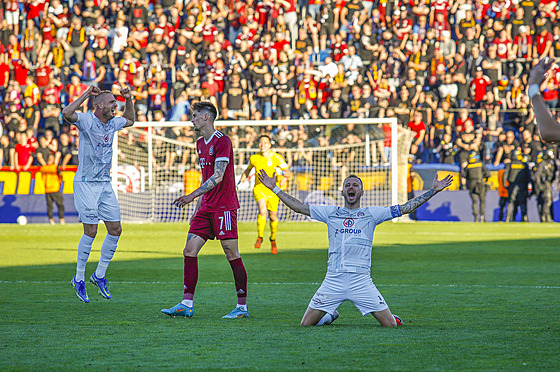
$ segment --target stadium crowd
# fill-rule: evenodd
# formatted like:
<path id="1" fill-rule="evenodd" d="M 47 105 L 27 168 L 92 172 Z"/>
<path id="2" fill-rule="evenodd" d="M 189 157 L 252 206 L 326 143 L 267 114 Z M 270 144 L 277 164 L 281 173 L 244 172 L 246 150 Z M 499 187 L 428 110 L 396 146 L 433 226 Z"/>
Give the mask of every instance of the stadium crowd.
<path id="1" fill-rule="evenodd" d="M 2 124 L 0 163 L 18 169 L 45 162 L 50 155 L 63 167 L 77 162 L 77 130 L 62 120 L 61 108 L 76 99 L 92 84 L 116 93 L 121 110 L 125 102 L 118 94 L 120 85 L 132 87 L 138 121 L 187 121 L 190 105 L 199 100 L 211 100 L 224 118 L 235 120 L 263 119 L 396 117 L 399 124 L 415 132 L 411 152 L 416 162 L 467 163 L 469 153 L 477 152 L 485 163 L 501 164 L 511 159 L 517 151 L 534 161 L 543 150 L 552 148 L 557 159 L 557 147 L 540 141 L 526 91 L 528 71 L 541 56 L 560 57 L 560 12 L 557 0 L 415 0 L 405 1 L 335 0 L 190 0 L 69 0 L 4 0 L 0 5 L 0 117 Z M 365 141 L 365 132 L 388 147 L 386 126 L 348 126 L 333 129 L 319 126 L 293 127 L 231 127 L 229 133 L 240 148 L 255 146 L 259 133 L 271 131 L 275 147 L 302 148 L 307 144 L 359 143 Z M 559 108 L 560 71 L 556 69 L 549 74 L 543 95 L 552 110 Z M 182 128 L 165 131 L 167 137 L 193 142 L 193 132 Z M 387 162 L 383 149 L 379 149 L 375 162 Z"/>

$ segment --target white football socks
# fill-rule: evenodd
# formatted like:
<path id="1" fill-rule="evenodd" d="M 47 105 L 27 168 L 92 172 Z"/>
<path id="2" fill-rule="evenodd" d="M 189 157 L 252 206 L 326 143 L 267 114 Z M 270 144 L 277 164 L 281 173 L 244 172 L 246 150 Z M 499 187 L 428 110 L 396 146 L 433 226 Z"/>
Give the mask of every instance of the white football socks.
<path id="1" fill-rule="evenodd" d="M 101 249 L 101 254 L 100 258 L 95 274 L 97 278 L 104 278 L 108 267 L 111 260 L 112 259 L 117 248 L 118 241 L 120 236 L 115 236 L 107 234 L 102 244 Z"/>
<path id="2" fill-rule="evenodd" d="M 316 326 L 327 325 L 333 322 L 333 317 L 331 314 L 327 313 L 326 313 L 316 325 Z"/>
<path id="3" fill-rule="evenodd" d="M 193 300 L 188 300 L 186 299 L 181 302 L 181 303 L 186 306 L 192 308 L 193 306 Z"/>
<path id="4" fill-rule="evenodd" d="M 244 311 L 247 311 L 248 309 L 246 304 L 238 304 L 237 307 Z"/>
<path id="5" fill-rule="evenodd" d="M 76 281 L 85 281 L 85 273 L 87 261 L 89 257 L 90 251 L 91 251 L 94 238 L 88 236 L 84 234 L 81 238 L 79 242 L 78 249 L 77 262 Z"/>

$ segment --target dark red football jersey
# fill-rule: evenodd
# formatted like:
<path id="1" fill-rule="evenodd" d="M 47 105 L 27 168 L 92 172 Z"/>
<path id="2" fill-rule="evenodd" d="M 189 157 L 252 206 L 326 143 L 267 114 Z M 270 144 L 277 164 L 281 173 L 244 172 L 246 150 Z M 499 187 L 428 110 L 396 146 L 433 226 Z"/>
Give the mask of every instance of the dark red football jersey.
<path id="1" fill-rule="evenodd" d="M 228 136 L 219 131 L 215 131 L 209 141 L 205 141 L 204 137 L 199 138 L 197 142 L 197 151 L 199 158 L 199 162 L 202 172 L 203 182 L 206 182 L 214 173 L 214 168 L 217 161 L 226 161 L 228 162 L 223 179 L 211 190 L 202 196 L 201 211 L 212 212 L 218 212 L 239 209 L 239 203 L 235 184 L 234 163 L 233 150 L 231 141 Z"/>

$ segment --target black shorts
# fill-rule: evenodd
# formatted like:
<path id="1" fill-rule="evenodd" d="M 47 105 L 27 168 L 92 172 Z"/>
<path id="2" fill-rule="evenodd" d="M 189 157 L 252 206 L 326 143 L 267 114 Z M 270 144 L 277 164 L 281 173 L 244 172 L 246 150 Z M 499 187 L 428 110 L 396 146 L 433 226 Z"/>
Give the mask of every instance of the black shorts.
<path id="1" fill-rule="evenodd" d="M 291 115 L 291 107 L 292 107 L 291 103 L 284 103 L 277 106 L 277 117 L 290 117 Z"/>

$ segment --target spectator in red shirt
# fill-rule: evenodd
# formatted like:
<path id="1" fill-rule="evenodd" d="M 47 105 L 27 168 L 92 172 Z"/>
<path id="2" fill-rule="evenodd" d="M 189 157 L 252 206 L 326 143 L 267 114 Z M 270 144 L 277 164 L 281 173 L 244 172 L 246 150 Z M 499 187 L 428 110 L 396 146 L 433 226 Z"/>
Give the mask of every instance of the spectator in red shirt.
<path id="1" fill-rule="evenodd" d="M 42 92 L 49 84 L 49 81 L 54 78 L 54 73 L 50 66 L 46 65 L 46 61 L 44 56 L 38 56 L 38 66 L 35 71 L 36 79 L 36 83 Z"/>
<path id="2" fill-rule="evenodd" d="M 550 25 L 546 19 L 547 18 L 537 18 L 536 22 L 537 28 L 536 26 L 537 33 L 533 47 L 533 56 L 549 56 L 553 40 L 553 36 L 549 30 Z"/>
<path id="3" fill-rule="evenodd" d="M 0 102 L 3 102 L 3 99 L 5 95 L 10 79 L 9 80 L 10 74 L 10 69 L 7 63 L 5 63 L 5 58 L 4 60 L 5 53 L 0 53 Z"/>
<path id="4" fill-rule="evenodd" d="M 132 88 L 127 79 L 127 75 L 126 71 L 120 70 L 117 76 L 117 80 L 113 84 L 111 89 L 117 101 L 118 109 L 121 113 L 124 109 L 126 100 L 120 93 L 121 89 L 127 86 L 132 90 Z"/>
<path id="5" fill-rule="evenodd" d="M 483 74 L 482 67 L 478 66 L 476 69 L 476 74 L 470 85 L 471 89 L 474 94 L 474 101 L 476 108 L 479 108 L 481 103 L 484 98 L 489 87 L 491 87 L 491 82 L 489 78 Z"/>
<path id="6" fill-rule="evenodd" d="M 441 14 L 443 19 L 447 19 L 448 17 L 448 12 L 450 8 L 450 5 L 448 0 L 436 0 L 431 3 L 432 12 L 431 10 L 430 15 L 430 24 L 433 24 L 434 20 L 438 15 L 439 14 Z"/>
<path id="7" fill-rule="evenodd" d="M 207 80 L 201 84 L 202 89 L 207 89 L 210 96 L 212 96 L 216 97 L 216 94 L 220 91 L 220 87 L 218 83 L 214 79 L 214 73 L 210 71 L 206 74 Z"/>
<path id="8" fill-rule="evenodd" d="M 421 112 L 417 110 L 414 112 L 413 121 L 408 122 L 408 128 L 415 133 L 412 145 L 411 144 L 410 154 L 415 155 L 418 159 L 422 156 L 424 145 L 423 145 L 426 132 L 426 124 L 422 121 L 423 117 Z"/>
<path id="9" fill-rule="evenodd" d="M 503 62 L 505 62 L 511 54 L 512 50 L 512 42 L 507 36 L 507 31 L 504 29 L 499 32 L 499 37 L 494 39 L 493 44 L 497 45 L 497 49 L 496 52 L 499 59 Z"/>
<path id="10" fill-rule="evenodd" d="M 33 146 L 28 143 L 28 137 L 26 132 L 21 132 L 15 137 L 19 136 L 19 140 L 15 147 L 15 169 L 18 171 L 27 171 L 33 163 L 34 159 L 33 154 L 35 150 Z"/>
<path id="11" fill-rule="evenodd" d="M 464 108 L 459 111 L 459 117 L 456 122 L 455 127 L 455 131 L 457 135 L 459 135 L 467 129 L 467 128 L 474 127 L 474 123 L 473 121 L 469 116 L 468 109 Z"/>
<path id="12" fill-rule="evenodd" d="M 21 86 L 25 86 L 29 73 L 30 63 L 22 53 L 21 59 L 17 60 L 12 60 L 12 64 L 14 73 L 14 80 Z"/>
<path id="13" fill-rule="evenodd" d="M 437 40 L 439 41 L 441 39 L 443 30 L 444 31 L 450 31 L 451 29 L 450 25 L 446 18 L 445 18 L 443 13 L 437 13 L 435 20 L 432 24 L 433 29 L 434 28 Z"/>
<path id="14" fill-rule="evenodd" d="M 71 78 L 71 83 L 67 85 L 66 90 L 67 95 L 68 93 L 68 103 L 71 103 L 78 99 L 89 87 L 85 84 L 81 83 L 80 77 L 74 74 Z M 87 108 L 87 104 L 88 100 L 86 100 L 82 106 L 84 109 Z"/>
<path id="15" fill-rule="evenodd" d="M 413 26 L 412 20 L 408 16 L 408 9 L 403 5 L 400 9 L 399 17 L 394 21 L 393 27 L 393 31 L 397 38 L 402 41 L 407 39 L 412 30 Z"/>

